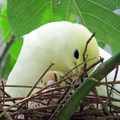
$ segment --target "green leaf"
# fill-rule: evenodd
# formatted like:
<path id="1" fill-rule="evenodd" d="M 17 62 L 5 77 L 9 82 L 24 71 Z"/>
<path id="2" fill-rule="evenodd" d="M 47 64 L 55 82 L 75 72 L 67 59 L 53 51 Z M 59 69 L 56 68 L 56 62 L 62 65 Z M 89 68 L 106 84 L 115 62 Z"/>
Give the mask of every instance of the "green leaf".
<path id="1" fill-rule="evenodd" d="M 19 39 L 15 40 L 15 41 L 11 47 L 10 46 L 9 52 L 11 56 L 14 60 L 17 60 L 19 54 L 22 46 L 23 41 L 21 40 L 23 39 Z"/>
<path id="2" fill-rule="evenodd" d="M 49 22 L 56 21 L 60 21 L 65 20 L 75 22 L 75 20 L 80 23 L 81 23 L 87 27 L 91 32 L 96 32 L 96 36 L 97 40 L 110 45 L 114 53 L 118 51 L 119 51 L 120 46 L 119 42 L 120 36 L 120 16 L 117 15 L 112 12 L 113 9 L 115 9 L 117 4 L 120 5 L 120 1 L 116 0 L 114 0 L 114 5 L 112 1 L 112 0 L 85 0 L 61 0 L 56 2 L 55 0 L 31 0 L 33 1 L 25 0 L 24 1 L 18 0 L 8 0 L 8 19 L 12 29 L 15 35 L 18 37 L 28 33 L 34 29 L 38 28 L 40 26 Z"/>
<path id="3" fill-rule="evenodd" d="M 12 32 L 10 26 L 8 22 L 7 15 L 7 8 L 4 8 L 1 13 L 0 22 L 0 27 L 2 30 L 2 37 L 3 37 L 5 42 L 8 42 L 9 41 L 12 34 Z"/>
<path id="4" fill-rule="evenodd" d="M 8 76 L 12 69 L 16 61 L 14 58 L 10 57 L 10 60 L 9 58 L 8 63 L 5 69 L 5 74 L 4 72 L 5 75 L 3 76 Z"/>
<path id="5" fill-rule="evenodd" d="M 104 48 L 106 44 L 100 41 L 98 41 L 98 45 L 102 48 Z"/>

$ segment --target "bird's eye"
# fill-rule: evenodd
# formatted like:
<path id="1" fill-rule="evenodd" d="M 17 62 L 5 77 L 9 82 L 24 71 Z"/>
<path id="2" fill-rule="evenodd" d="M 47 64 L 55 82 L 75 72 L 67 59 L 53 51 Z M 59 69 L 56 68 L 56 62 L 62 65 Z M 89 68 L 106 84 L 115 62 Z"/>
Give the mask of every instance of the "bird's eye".
<path id="1" fill-rule="evenodd" d="M 79 52 L 76 48 L 74 51 L 74 56 L 77 60 L 79 57 Z"/>

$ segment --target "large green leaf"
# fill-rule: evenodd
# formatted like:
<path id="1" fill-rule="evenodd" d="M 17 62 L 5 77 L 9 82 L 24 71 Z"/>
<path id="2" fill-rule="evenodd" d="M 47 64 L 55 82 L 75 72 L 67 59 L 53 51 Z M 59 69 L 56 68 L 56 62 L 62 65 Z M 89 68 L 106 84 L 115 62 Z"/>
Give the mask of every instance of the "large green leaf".
<path id="1" fill-rule="evenodd" d="M 120 36 L 120 16 L 117 15 L 112 12 L 116 7 L 116 6 L 120 2 L 116 0 L 111 0 L 110 1 L 106 0 L 58 0 L 55 3 L 55 0 L 23 0 L 25 1 L 17 0 L 8 0 L 8 19 L 12 29 L 16 36 L 19 37 L 30 32 L 31 31 L 42 25 L 52 21 L 58 21 L 65 20 L 72 21 L 77 18 L 78 22 L 83 24 L 92 32 L 96 32 L 96 36 L 97 40 L 110 45 L 111 46 L 114 53 L 120 50 L 120 46 L 119 42 Z M 112 5 L 109 8 L 108 5 Z M 73 19 L 69 19 L 72 18 L 74 18 Z M 114 1 L 114 5 L 113 2 L 113 1 Z"/>

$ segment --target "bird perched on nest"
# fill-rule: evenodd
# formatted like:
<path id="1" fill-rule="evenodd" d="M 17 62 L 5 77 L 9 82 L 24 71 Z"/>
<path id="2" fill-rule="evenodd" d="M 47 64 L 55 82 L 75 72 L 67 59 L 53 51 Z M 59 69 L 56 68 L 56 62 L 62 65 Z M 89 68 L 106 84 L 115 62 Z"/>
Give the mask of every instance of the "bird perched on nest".
<path id="1" fill-rule="evenodd" d="M 55 61 L 55 65 L 49 70 L 53 71 L 60 72 L 61 75 L 65 74 L 68 71 L 74 67 L 75 65 L 83 62 L 83 51 L 84 51 L 87 40 L 91 37 L 91 33 L 87 28 L 82 25 L 74 23 L 66 22 L 67 21 L 63 21 L 59 22 L 54 22 L 44 25 L 24 36 L 24 41 L 20 54 L 16 63 L 14 67 L 9 76 L 6 84 L 9 85 L 31 85 L 31 86 L 37 81 L 48 66 L 50 65 L 51 61 Z M 87 48 L 87 59 L 94 58 L 94 57 L 96 58 L 88 62 L 87 61 L 87 66 L 88 66 L 99 59 L 100 54 L 99 53 L 99 49 L 102 51 L 103 55 L 102 57 L 104 57 L 104 51 L 101 50 L 101 48 L 99 48 L 97 43 L 95 38 L 93 37 Z M 27 96 L 30 90 L 30 88 L 5 87 L 5 91 L 8 93 L 13 97 Z M 44 86 L 46 81 L 44 80 L 37 85 L 42 87 Z M 79 67 L 79 71 L 80 71 L 82 67 L 83 66 Z M 110 55 L 107 56 L 110 57 Z"/>

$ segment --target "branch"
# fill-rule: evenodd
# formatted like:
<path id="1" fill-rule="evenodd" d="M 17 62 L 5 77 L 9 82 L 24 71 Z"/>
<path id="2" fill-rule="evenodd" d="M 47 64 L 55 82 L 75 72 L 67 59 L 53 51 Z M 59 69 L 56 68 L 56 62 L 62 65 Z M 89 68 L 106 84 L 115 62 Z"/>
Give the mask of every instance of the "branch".
<path id="1" fill-rule="evenodd" d="M 118 53 L 112 57 L 102 64 L 100 64 L 94 72 L 87 78 L 86 79 L 76 90 L 75 92 L 71 97 L 61 109 L 60 111 L 53 120 L 69 120 L 69 119 L 77 108 L 79 106 L 80 102 L 81 101 L 85 98 L 88 93 L 94 88 L 97 83 L 97 82 L 89 79 L 93 78 L 100 81 L 106 76 L 115 68 L 119 65 L 120 65 L 120 52 Z"/>

